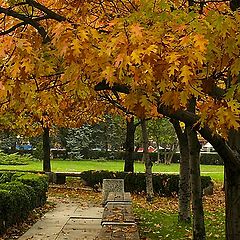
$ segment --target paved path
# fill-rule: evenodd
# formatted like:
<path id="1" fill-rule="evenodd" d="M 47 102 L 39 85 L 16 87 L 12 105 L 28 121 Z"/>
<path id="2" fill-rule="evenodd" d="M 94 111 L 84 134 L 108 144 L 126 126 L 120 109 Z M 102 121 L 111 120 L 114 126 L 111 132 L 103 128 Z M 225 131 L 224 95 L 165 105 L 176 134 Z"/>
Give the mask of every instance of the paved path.
<path id="1" fill-rule="evenodd" d="M 103 210 L 103 208 L 99 207 L 82 207 L 75 203 L 57 203 L 57 207 L 45 214 L 43 218 L 33 225 L 24 235 L 19 238 L 19 240 L 41 240 L 45 239 L 56 240 L 94 240 L 101 228 L 101 221 Z"/>

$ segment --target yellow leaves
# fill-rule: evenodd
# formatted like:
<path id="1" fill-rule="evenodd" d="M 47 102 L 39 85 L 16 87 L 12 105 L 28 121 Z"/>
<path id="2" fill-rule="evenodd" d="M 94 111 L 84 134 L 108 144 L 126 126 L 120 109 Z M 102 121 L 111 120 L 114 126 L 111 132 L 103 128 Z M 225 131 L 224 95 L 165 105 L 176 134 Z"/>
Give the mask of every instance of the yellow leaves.
<path id="1" fill-rule="evenodd" d="M 116 79 L 114 75 L 115 69 L 111 66 L 106 66 L 105 70 L 102 72 L 102 76 L 104 80 L 105 78 L 111 87 L 115 81 L 114 80 Z"/>
<path id="2" fill-rule="evenodd" d="M 146 51 L 144 51 L 146 55 L 150 55 L 152 53 L 157 53 L 158 47 L 157 45 L 153 44 L 154 45 L 149 45 L 151 46 L 147 47 L 148 48 L 144 50 Z"/>
<path id="3" fill-rule="evenodd" d="M 216 114 L 218 118 L 218 122 L 219 126 L 225 126 L 225 130 L 232 128 L 237 129 L 240 127 L 239 117 L 240 113 L 239 109 L 238 111 L 238 115 L 235 114 L 237 113 L 232 112 L 231 108 L 227 108 L 223 106 L 221 107 L 220 107 L 216 113 Z M 224 127 L 221 128 L 224 129 Z M 225 132 L 224 130 L 223 132 Z"/>
<path id="4" fill-rule="evenodd" d="M 16 47 L 17 47 L 23 51 L 25 51 L 29 54 L 31 54 L 33 50 L 33 49 L 30 43 L 26 41 L 28 40 L 24 39 L 17 39 L 16 42 Z"/>
<path id="5" fill-rule="evenodd" d="M 164 102 L 165 105 L 173 107 L 175 110 L 179 109 L 181 105 L 180 99 L 180 95 L 179 92 L 175 91 L 171 91 L 163 93 L 161 97 L 161 101 Z"/>
<path id="6" fill-rule="evenodd" d="M 201 35 L 198 34 L 193 37 L 194 41 L 194 48 L 196 48 L 200 50 L 202 52 L 204 52 L 206 49 L 207 43 L 208 45 L 208 40 L 203 37 L 205 36 Z"/>
<path id="7" fill-rule="evenodd" d="M 131 26 L 130 29 L 131 35 L 132 33 L 131 37 L 135 37 L 134 38 L 139 40 L 140 39 L 143 37 L 143 33 L 142 32 L 143 28 L 137 23 L 137 24 Z"/>
<path id="8" fill-rule="evenodd" d="M 141 106 L 145 108 L 146 109 L 148 109 L 150 104 L 146 95 L 142 95 L 140 100 Z"/>
<path id="9" fill-rule="evenodd" d="M 5 90 L 5 87 L 2 81 L 0 81 L 0 90 Z"/>
<path id="10" fill-rule="evenodd" d="M 188 46 L 191 41 L 190 37 L 188 35 L 186 36 L 182 36 L 184 37 L 180 38 L 180 45 L 184 47 Z"/>
<path id="11" fill-rule="evenodd" d="M 11 74 L 13 78 L 16 78 L 20 72 L 20 66 L 19 62 L 15 62 L 15 63 L 11 68 Z"/>
<path id="12" fill-rule="evenodd" d="M 34 66 L 30 61 L 29 59 L 23 59 L 21 66 L 21 67 L 25 69 L 23 70 L 27 73 L 31 73 L 33 71 L 34 67 Z"/>
<path id="13" fill-rule="evenodd" d="M 136 64 L 141 64 L 141 61 L 142 49 L 135 49 L 137 50 L 133 50 L 133 52 L 131 54 L 131 61 Z"/>
<path id="14" fill-rule="evenodd" d="M 181 57 L 180 56 L 177 52 L 171 52 L 166 58 L 170 64 L 173 63 L 176 65 L 179 65 L 180 63 L 181 62 L 177 60 Z"/>
<path id="15" fill-rule="evenodd" d="M 204 125 L 208 125 L 214 132 L 216 132 L 220 133 L 223 137 L 227 137 L 229 132 L 228 132 L 230 128 L 239 129 L 240 125 L 240 118 L 239 120 L 240 112 L 240 104 L 235 100 L 229 101 L 223 102 L 225 101 L 216 101 L 210 98 L 205 102 L 204 102 L 200 105 L 198 105 L 199 110 L 201 113 L 201 123 L 204 127 Z"/>
<path id="16" fill-rule="evenodd" d="M 185 90 L 183 91 L 181 91 L 180 94 L 181 103 L 182 103 L 184 107 L 186 107 L 188 102 L 189 96 L 189 92 Z"/>
<path id="17" fill-rule="evenodd" d="M 191 81 L 191 76 L 193 76 L 193 73 L 191 67 L 187 66 L 189 65 L 185 65 L 181 68 L 181 72 L 180 77 L 182 77 L 182 82 L 187 83 L 190 81 Z"/>
<path id="18" fill-rule="evenodd" d="M 168 61 L 170 65 L 170 67 L 168 68 L 169 76 L 171 76 L 175 74 L 175 72 L 179 71 L 179 67 L 180 63 L 179 58 L 182 57 L 178 54 L 180 53 L 175 52 L 171 52 L 166 58 L 167 62 Z"/>
<path id="19" fill-rule="evenodd" d="M 73 49 L 73 55 L 75 56 L 79 56 L 81 54 L 81 50 L 82 46 L 81 48 L 81 42 L 76 38 L 75 37 L 72 41 L 71 46 L 72 51 Z"/>
<path id="20" fill-rule="evenodd" d="M 239 75 L 240 69 L 240 58 L 236 58 L 231 67 L 231 73 L 236 76 Z"/>

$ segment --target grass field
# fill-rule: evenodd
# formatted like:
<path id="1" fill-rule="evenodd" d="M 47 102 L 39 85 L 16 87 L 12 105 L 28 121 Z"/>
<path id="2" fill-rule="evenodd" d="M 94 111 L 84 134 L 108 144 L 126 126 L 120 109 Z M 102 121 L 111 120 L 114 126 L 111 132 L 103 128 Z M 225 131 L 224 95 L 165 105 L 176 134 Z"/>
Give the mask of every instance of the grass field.
<path id="1" fill-rule="evenodd" d="M 52 167 L 52 171 L 67 172 L 80 172 L 88 170 L 100 170 L 119 171 L 123 171 L 124 167 L 124 161 L 108 161 L 86 160 L 77 161 L 63 160 L 52 160 L 51 163 Z M 208 175 L 212 177 L 216 181 L 223 181 L 223 166 L 213 165 L 201 165 L 201 175 Z M 42 171 L 42 161 L 32 161 L 27 165 L 18 165 L 14 166 L 8 165 L 0 165 L 0 170 L 31 170 Z M 153 172 L 164 173 L 179 173 L 179 164 L 173 164 L 169 165 L 161 164 L 153 164 Z M 135 172 L 144 172 L 145 168 L 143 162 L 135 162 Z"/>

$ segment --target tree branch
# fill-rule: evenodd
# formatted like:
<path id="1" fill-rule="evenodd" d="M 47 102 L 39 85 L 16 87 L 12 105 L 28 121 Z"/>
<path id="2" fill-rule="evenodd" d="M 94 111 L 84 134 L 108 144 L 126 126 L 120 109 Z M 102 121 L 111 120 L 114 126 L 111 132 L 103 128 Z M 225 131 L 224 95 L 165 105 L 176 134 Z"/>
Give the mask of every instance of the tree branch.
<path id="1" fill-rule="evenodd" d="M 62 21 L 66 21 L 66 18 L 56 13 L 44 6 L 37 2 L 33 0 L 26 0 L 26 1 L 29 5 L 34 7 L 44 12 L 49 18 L 54 19 L 57 21 L 61 22 Z"/>
<path id="2" fill-rule="evenodd" d="M 5 15 L 10 16 L 23 21 L 25 23 L 23 24 L 28 24 L 32 26 L 38 31 L 41 36 L 43 40 L 43 43 L 46 43 L 50 41 L 50 39 L 47 33 L 43 27 L 36 21 L 31 18 L 27 17 L 24 15 L 16 12 L 10 9 L 7 9 L 0 7 L 0 13 L 4 13 Z"/>
<path id="3" fill-rule="evenodd" d="M 103 80 L 103 81 L 99 83 L 94 87 L 95 91 L 110 90 L 122 93 L 129 94 L 130 92 L 130 88 L 126 85 L 117 84 L 113 84 L 112 88 L 109 84 L 105 81 L 107 80 Z"/>

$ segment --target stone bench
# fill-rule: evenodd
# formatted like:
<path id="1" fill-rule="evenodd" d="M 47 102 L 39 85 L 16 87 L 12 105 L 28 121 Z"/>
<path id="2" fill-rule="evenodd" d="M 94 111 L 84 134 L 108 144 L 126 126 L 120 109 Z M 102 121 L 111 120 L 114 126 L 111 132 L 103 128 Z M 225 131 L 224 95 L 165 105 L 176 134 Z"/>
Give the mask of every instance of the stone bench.
<path id="1" fill-rule="evenodd" d="M 66 182 L 66 178 L 67 176 L 74 177 L 81 177 L 81 172 L 57 172 L 53 173 L 54 175 L 54 183 L 59 184 L 65 184 Z"/>
<path id="2" fill-rule="evenodd" d="M 130 192 L 109 192 L 106 202 L 106 204 L 110 203 L 117 204 L 119 203 L 124 204 L 131 204 L 132 200 L 131 201 L 131 196 Z"/>
<path id="3" fill-rule="evenodd" d="M 140 240 L 138 229 L 132 209 L 132 203 L 131 196 L 129 192 L 124 192 L 124 179 L 104 179 L 103 184 L 103 197 L 104 209 L 101 223 L 102 227 L 99 234 L 96 238 L 96 240 Z"/>
<path id="4" fill-rule="evenodd" d="M 135 220 L 134 215 L 132 210 L 132 206 L 130 203 L 128 204 L 117 202 L 119 203 L 108 202 L 110 203 L 107 203 L 104 209 L 102 220 L 101 224 L 104 225 L 131 225 L 135 224 Z"/>

